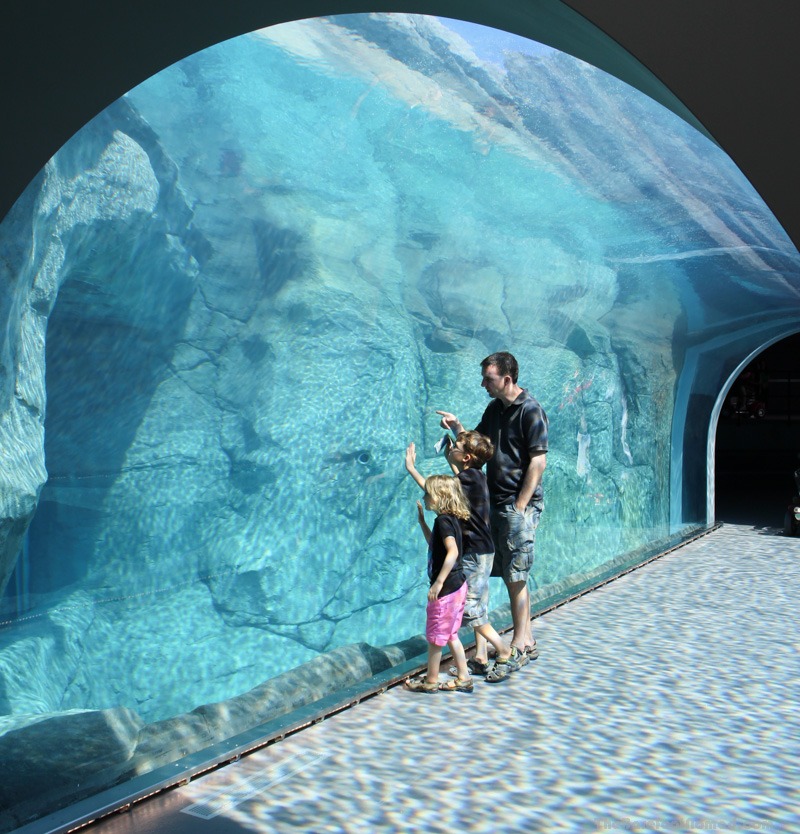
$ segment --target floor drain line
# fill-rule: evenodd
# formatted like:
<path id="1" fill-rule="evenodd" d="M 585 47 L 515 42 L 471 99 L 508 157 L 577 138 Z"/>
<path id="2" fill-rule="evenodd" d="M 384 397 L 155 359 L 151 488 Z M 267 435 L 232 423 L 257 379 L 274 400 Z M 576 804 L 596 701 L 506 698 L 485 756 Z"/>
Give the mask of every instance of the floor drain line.
<path id="1" fill-rule="evenodd" d="M 276 785 L 281 783 L 306 770 L 317 765 L 332 754 L 327 753 L 319 755 L 309 752 L 305 752 L 271 768 L 262 775 L 249 779 L 243 779 L 240 784 L 225 787 L 209 797 L 182 809 L 181 812 L 207 821 L 234 809 L 242 803 Z"/>

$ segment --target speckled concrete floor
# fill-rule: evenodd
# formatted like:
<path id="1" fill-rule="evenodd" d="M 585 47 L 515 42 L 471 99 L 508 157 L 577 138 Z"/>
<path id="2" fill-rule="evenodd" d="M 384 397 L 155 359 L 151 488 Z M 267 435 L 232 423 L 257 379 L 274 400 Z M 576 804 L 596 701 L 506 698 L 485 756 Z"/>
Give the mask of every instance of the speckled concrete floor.
<path id="1" fill-rule="evenodd" d="M 676 831 L 719 830 L 800 831 L 800 624 L 796 618 L 800 588 L 800 540 L 781 537 L 776 529 L 727 526 L 535 621 L 541 658 L 495 686 L 477 679 L 474 694 L 415 695 L 398 687 L 233 764 L 94 826 L 91 834 L 209 832 L 368 832 L 377 831 L 562 832 L 622 829 Z"/>

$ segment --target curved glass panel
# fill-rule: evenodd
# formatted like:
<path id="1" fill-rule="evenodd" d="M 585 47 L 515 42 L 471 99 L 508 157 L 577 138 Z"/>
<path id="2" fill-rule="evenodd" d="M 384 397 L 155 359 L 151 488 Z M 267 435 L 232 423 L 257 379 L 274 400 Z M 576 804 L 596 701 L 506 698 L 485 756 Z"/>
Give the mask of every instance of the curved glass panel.
<path id="1" fill-rule="evenodd" d="M 521 362 L 521 378 L 549 414 L 551 440 L 533 583 L 535 601 L 564 595 L 628 555 L 693 525 L 705 524 L 706 449 L 710 410 L 731 367 L 798 317 L 798 254 L 729 157 L 680 119 L 615 79 L 563 53 L 477 27 L 406 15 L 362 15 L 287 24 L 233 40 L 186 59 L 144 83 L 91 122 L 53 158 L 1 227 L 4 338 L 2 349 L 3 530 L 0 573 L 5 588 L 0 634 L 0 761 L 25 760 L 51 787 L 46 793 L 5 780 L 0 830 L 171 761 L 288 710 L 299 701 L 354 682 L 419 651 L 425 600 L 425 548 L 416 529 L 417 488 L 403 471 L 404 448 L 416 440 L 424 475 L 447 470 L 432 448 L 441 435 L 435 410 L 447 408 L 474 426 L 486 405 L 478 363 L 494 350 L 511 350 Z M 507 602 L 499 585 L 492 606 Z"/>

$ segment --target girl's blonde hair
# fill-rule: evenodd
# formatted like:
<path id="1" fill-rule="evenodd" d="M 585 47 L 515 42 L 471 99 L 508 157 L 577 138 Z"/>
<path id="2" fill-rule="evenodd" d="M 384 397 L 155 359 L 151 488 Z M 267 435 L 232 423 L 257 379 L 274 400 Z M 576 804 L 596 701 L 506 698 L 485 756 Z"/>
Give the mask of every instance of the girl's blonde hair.
<path id="1" fill-rule="evenodd" d="M 430 496 L 431 508 L 438 514 L 445 514 L 452 515 L 464 521 L 468 520 L 470 516 L 470 505 L 457 478 L 453 476 L 443 475 L 432 475 L 425 480 L 425 493 Z"/>

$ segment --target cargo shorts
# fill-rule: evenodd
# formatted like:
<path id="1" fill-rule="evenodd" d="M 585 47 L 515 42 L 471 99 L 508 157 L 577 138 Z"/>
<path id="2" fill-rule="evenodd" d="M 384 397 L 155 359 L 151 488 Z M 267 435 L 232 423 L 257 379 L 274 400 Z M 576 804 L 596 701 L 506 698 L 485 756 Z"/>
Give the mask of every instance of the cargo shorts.
<path id="1" fill-rule="evenodd" d="M 468 587 L 462 626 L 475 628 L 489 623 L 488 611 L 489 601 L 489 582 L 494 556 L 493 552 L 485 554 L 464 554 L 462 558 L 462 564 Z"/>
<path id="2" fill-rule="evenodd" d="M 530 503 L 523 512 L 517 510 L 513 503 L 491 508 L 491 527 L 496 549 L 493 574 L 502 576 L 506 583 L 510 583 L 528 580 L 534 559 L 535 536 L 541 514 L 544 508 L 543 501 L 537 500 Z"/>

